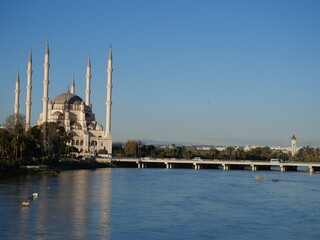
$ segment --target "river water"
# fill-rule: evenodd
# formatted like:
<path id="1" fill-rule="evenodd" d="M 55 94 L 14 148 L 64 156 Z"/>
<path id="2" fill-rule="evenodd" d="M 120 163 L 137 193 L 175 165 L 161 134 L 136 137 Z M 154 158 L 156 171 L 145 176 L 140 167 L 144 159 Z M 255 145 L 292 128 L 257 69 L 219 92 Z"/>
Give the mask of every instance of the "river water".
<path id="1" fill-rule="evenodd" d="M 320 175 L 304 173 L 267 171 L 263 172 L 177 169 L 109 169 L 69 171 L 62 172 L 58 177 L 40 176 L 25 176 L 0 182 L 0 239 L 107 239 L 116 240 L 139 239 L 246 239 L 279 239 L 283 240 L 304 239 L 320 239 Z M 29 198 L 33 192 L 38 192 L 39 196 L 31 202 L 29 207 L 22 207 L 21 203 Z M 257 181 L 256 175 L 260 175 L 261 181 Z M 275 177 L 280 182 L 271 182 Z"/>

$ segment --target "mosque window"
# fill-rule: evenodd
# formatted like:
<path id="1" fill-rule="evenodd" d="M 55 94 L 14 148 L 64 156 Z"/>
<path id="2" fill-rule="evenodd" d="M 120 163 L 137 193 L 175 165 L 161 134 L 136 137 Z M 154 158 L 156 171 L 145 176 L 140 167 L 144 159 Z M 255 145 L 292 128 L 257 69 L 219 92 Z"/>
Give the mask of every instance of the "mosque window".
<path id="1" fill-rule="evenodd" d="M 81 147 L 83 144 L 83 140 L 81 140 L 80 143 Z"/>
<path id="2" fill-rule="evenodd" d="M 76 145 L 79 145 L 79 140 L 76 140 Z"/>
<path id="3" fill-rule="evenodd" d="M 71 128 L 75 130 L 81 130 L 82 128 L 82 127 L 78 122 L 74 122 L 76 123 L 72 124 Z"/>

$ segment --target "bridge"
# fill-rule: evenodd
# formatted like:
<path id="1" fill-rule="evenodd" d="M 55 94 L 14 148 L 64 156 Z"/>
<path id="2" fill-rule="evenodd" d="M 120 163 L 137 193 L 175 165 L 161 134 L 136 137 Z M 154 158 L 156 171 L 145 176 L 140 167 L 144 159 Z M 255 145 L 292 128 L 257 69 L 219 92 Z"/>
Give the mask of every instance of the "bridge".
<path id="1" fill-rule="evenodd" d="M 312 173 L 320 172 L 320 163 L 306 162 L 280 162 L 260 161 L 238 160 L 204 160 L 194 159 L 190 160 L 184 159 L 149 159 L 141 158 L 143 159 L 135 158 L 112 158 L 110 159 L 100 158 L 95 159 L 100 162 L 108 162 L 120 167 L 145 168 L 165 168 L 170 169 L 177 168 L 202 169 L 209 169 L 232 170 L 247 170 L 256 171 L 275 170 L 279 170 L 283 172 L 288 171 L 297 171 L 299 167 L 304 167 L 309 168 L 309 172 Z"/>

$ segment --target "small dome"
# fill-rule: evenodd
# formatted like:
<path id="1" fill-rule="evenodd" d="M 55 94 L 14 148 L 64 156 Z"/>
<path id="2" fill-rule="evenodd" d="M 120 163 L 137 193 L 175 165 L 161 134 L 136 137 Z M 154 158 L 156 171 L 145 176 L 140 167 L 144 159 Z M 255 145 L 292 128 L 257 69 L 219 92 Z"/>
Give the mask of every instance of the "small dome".
<path id="1" fill-rule="evenodd" d="M 54 113 L 53 112 L 52 116 L 63 116 L 63 113 L 62 113 L 58 111 Z"/>
<path id="2" fill-rule="evenodd" d="M 64 93 L 57 96 L 52 100 L 52 104 L 74 104 L 79 105 L 84 101 L 77 95 L 73 94 L 69 92 L 65 93 Z"/>

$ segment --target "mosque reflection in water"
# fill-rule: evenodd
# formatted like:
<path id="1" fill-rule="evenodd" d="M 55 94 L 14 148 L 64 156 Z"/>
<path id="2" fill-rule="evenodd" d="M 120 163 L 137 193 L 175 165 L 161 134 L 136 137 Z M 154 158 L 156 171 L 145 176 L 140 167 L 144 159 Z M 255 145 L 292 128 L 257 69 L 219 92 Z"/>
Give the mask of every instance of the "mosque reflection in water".
<path id="1" fill-rule="evenodd" d="M 104 169 L 95 171 L 79 170 L 75 175 L 73 171 L 64 172 L 57 177 L 49 177 L 43 176 L 41 180 L 36 182 L 32 181 L 24 181 L 22 187 L 20 184 L 17 190 L 21 200 L 35 190 L 39 193 L 39 197 L 31 202 L 29 207 L 19 207 L 18 214 L 9 214 L 7 223 L 19 228 L 11 231 L 15 231 L 22 237 L 31 233 L 38 239 L 48 238 L 48 234 L 52 236 L 66 238 L 70 237 L 78 239 L 85 239 L 93 233 L 98 231 L 100 236 L 109 237 L 110 195 L 111 169 Z M 63 229 L 63 234 L 58 233 L 59 229 Z"/>

